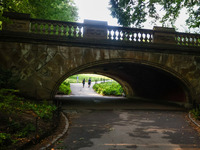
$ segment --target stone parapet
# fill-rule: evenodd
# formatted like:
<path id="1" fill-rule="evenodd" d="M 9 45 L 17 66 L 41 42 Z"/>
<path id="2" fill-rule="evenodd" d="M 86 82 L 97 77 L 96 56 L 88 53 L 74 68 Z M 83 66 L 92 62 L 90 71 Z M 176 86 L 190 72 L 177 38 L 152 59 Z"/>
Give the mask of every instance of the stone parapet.
<path id="1" fill-rule="evenodd" d="M 154 36 L 153 41 L 153 43 L 157 43 L 170 44 L 176 44 L 175 35 L 177 34 L 175 34 L 176 32 L 174 28 L 159 27 L 155 26 L 153 29 L 154 31 L 153 38 Z"/>
<path id="2" fill-rule="evenodd" d="M 86 20 L 85 21 L 84 19 L 84 24 L 88 25 L 86 26 L 84 26 L 83 35 L 84 38 L 95 39 L 107 39 L 107 22 L 103 21 Z"/>
<path id="3" fill-rule="evenodd" d="M 7 22 L 3 22 L 2 29 L 2 30 L 7 31 L 22 32 L 29 32 L 30 28 L 30 14 L 15 13 L 11 12 L 7 12 L 3 14 L 3 16 L 10 19 L 11 20 Z"/>

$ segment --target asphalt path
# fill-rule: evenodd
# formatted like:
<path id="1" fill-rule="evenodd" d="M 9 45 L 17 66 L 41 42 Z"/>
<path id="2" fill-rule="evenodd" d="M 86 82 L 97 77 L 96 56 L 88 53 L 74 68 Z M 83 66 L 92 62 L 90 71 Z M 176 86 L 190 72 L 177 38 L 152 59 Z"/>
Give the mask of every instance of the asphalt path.
<path id="1" fill-rule="evenodd" d="M 56 98 L 63 102 L 63 110 L 68 117 L 70 122 L 70 126 L 66 135 L 50 148 L 56 149 L 73 150 L 200 150 L 200 135 L 195 129 L 191 127 L 187 119 L 186 120 L 187 112 L 182 108 L 171 104 L 143 101 L 141 99 L 129 100 L 122 97 L 118 98 L 114 97 L 105 97 L 98 95 L 93 96 L 91 95 L 83 95 L 84 91 L 92 90 L 92 89 L 80 86 L 80 88 L 77 83 L 76 91 L 78 91 L 80 95 L 76 95 L 68 97 L 64 96 L 59 96 Z"/>
<path id="2" fill-rule="evenodd" d="M 96 93 L 93 89 L 94 88 L 92 88 L 95 83 L 93 82 L 91 82 L 91 86 L 89 88 L 87 82 L 84 87 L 83 89 L 83 84 L 81 83 L 72 83 L 71 82 L 70 87 L 72 91 L 71 95 L 82 96 L 101 96 L 101 95 Z"/>

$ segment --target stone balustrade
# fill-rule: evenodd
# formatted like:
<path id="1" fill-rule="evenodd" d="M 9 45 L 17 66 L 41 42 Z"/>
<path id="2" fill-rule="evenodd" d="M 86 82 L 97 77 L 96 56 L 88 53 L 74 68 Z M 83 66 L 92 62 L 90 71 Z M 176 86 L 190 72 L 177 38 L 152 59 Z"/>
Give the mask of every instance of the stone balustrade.
<path id="1" fill-rule="evenodd" d="M 134 28 L 130 28 L 118 27 L 109 26 L 107 27 L 108 33 L 108 39 L 111 40 L 128 41 L 133 42 L 137 42 L 152 43 L 153 39 L 153 30 L 139 29 Z"/>
<path id="2" fill-rule="evenodd" d="M 176 32 L 176 39 L 175 39 L 178 45 L 189 46 L 199 46 L 200 48 L 200 35 L 198 34 L 194 34 L 182 33 Z"/>
<path id="3" fill-rule="evenodd" d="M 69 37 L 82 38 L 83 36 L 83 30 L 84 24 L 79 23 L 67 22 L 56 21 L 44 20 L 32 19 L 30 25 L 30 30 L 29 32 L 37 34 L 42 34 L 53 35 Z"/>
<path id="4" fill-rule="evenodd" d="M 182 46 L 187 46 L 200 47 L 200 34 L 193 34 L 176 32 L 173 28 L 154 27 L 154 29 L 152 30 L 132 28 L 128 28 L 112 26 L 108 26 L 107 23 L 104 23 L 92 21 L 95 24 L 80 23 L 68 22 L 48 20 L 34 19 L 28 18 L 26 13 L 25 19 L 22 17 L 16 19 L 13 17 L 10 18 L 13 20 L 13 24 L 9 25 L 10 24 L 3 24 L 2 30 L 7 31 L 7 30 L 16 32 L 20 32 L 20 30 L 23 32 L 28 32 L 33 34 L 42 35 L 56 36 L 68 38 L 74 38 L 85 39 L 89 37 L 92 39 L 101 39 L 114 41 L 131 42 L 149 43 L 168 44 L 174 44 Z M 87 36 L 85 35 L 87 30 Z"/>

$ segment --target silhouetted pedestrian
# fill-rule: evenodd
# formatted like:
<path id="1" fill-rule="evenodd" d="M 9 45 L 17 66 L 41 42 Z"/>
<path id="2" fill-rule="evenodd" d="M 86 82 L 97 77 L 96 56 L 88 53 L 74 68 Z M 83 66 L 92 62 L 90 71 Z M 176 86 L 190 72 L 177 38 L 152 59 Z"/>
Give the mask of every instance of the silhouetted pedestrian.
<path id="1" fill-rule="evenodd" d="M 79 81 L 79 77 L 77 75 L 77 84 Z"/>
<path id="2" fill-rule="evenodd" d="M 83 86 L 84 89 L 85 81 L 85 77 L 82 82 Z"/>
<path id="3" fill-rule="evenodd" d="M 89 78 L 88 83 L 88 89 L 90 87 L 91 83 L 91 78 Z"/>

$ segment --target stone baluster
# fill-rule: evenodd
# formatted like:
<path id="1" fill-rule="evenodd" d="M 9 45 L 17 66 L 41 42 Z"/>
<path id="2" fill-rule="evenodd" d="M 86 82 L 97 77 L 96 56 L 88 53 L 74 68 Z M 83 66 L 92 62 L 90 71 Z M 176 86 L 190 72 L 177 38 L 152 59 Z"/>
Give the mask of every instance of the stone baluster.
<path id="1" fill-rule="evenodd" d="M 53 35 L 56 35 L 56 24 L 54 23 L 52 23 L 52 31 Z"/>
<path id="2" fill-rule="evenodd" d="M 107 33 L 108 35 L 107 36 L 110 41 L 111 39 L 111 31 L 108 27 Z"/>
<path id="3" fill-rule="evenodd" d="M 72 32 L 72 26 L 73 25 L 69 24 L 68 29 L 68 36 L 71 37 L 72 35 L 71 36 Z"/>
<path id="4" fill-rule="evenodd" d="M 152 43 L 153 38 L 151 32 L 149 35 L 149 42 Z"/>
<path id="5" fill-rule="evenodd" d="M 144 33 L 145 39 L 144 37 L 145 44 L 148 40 L 147 33 Z"/>
<path id="6" fill-rule="evenodd" d="M 42 25 L 42 33 L 45 34 L 46 34 L 46 24 L 44 22 Z"/>
<path id="7" fill-rule="evenodd" d="M 187 46 L 187 36 L 185 35 L 183 36 L 184 40 L 183 42 L 185 46 L 186 44 Z"/>
<path id="8" fill-rule="evenodd" d="M 136 35 L 136 39 L 135 37 L 137 43 L 139 40 L 139 32 L 137 30 Z"/>
<path id="9" fill-rule="evenodd" d="M 62 24 L 58 24 L 57 26 L 58 30 L 59 31 L 57 31 L 59 36 L 61 36 L 63 31 L 62 30 Z"/>
<path id="10" fill-rule="evenodd" d="M 51 32 L 51 23 L 47 23 L 47 34 L 49 34 L 50 36 Z"/>
<path id="11" fill-rule="evenodd" d="M 144 36 L 143 38 L 144 34 L 142 32 L 141 35 L 141 39 L 140 37 L 141 40 L 139 41 L 144 42 Z"/>
<path id="12" fill-rule="evenodd" d="M 185 45 L 186 45 L 186 41 L 185 36 L 184 34 L 182 37 L 182 44 Z"/>
<path id="13" fill-rule="evenodd" d="M 196 41 L 196 45 L 194 46 L 200 46 L 200 36 L 195 35 L 197 36 L 195 36 Z"/>
<path id="14" fill-rule="evenodd" d="M 195 40 L 195 38 L 192 34 L 190 41 L 191 39 L 191 45 L 194 46 L 195 44 L 194 38 Z"/>
<path id="15" fill-rule="evenodd" d="M 113 40 L 117 40 L 116 37 L 117 37 L 116 34 L 116 29 L 113 29 Z"/>
<path id="16" fill-rule="evenodd" d="M 74 25 L 73 28 L 73 36 L 76 37 L 77 37 L 77 25 Z"/>
<path id="17" fill-rule="evenodd" d="M 124 41 L 126 37 L 126 35 L 124 34 L 126 34 L 125 30 L 122 29 L 122 40 Z"/>
<path id="18" fill-rule="evenodd" d="M 138 32 L 138 42 L 141 42 L 141 32 Z"/>
<path id="19" fill-rule="evenodd" d="M 183 36 L 181 34 L 179 37 L 179 38 L 180 43 L 179 41 L 180 45 L 183 45 Z"/>
<path id="20" fill-rule="evenodd" d="M 65 24 L 63 24 L 63 36 L 66 36 L 67 31 L 66 27 L 67 29 L 67 25 Z"/>
<path id="21" fill-rule="evenodd" d="M 37 31 L 35 32 L 40 33 L 41 31 L 41 24 L 40 21 L 37 25 Z"/>
<path id="22" fill-rule="evenodd" d="M 188 43 L 186 43 L 188 47 L 189 43 L 189 38 L 190 40 L 189 36 L 186 36 L 186 41 Z"/>
<path id="23" fill-rule="evenodd" d="M 81 38 L 82 37 L 82 33 L 81 29 L 82 31 L 82 26 L 80 25 L 76 26 L 78 27 L 78 37 Z"/>
<path id="24" fill-rule="evenodd" d="M 130 36 L 131 32 L 129 31 L 127 31 L 127 41 L 130 41 Z"/>
<path id="25" fill-rule="evenodd" d="M 118 40 L 121 40 L 121 31 L 120 30 L 116 30 L 118 31 L 118 37 L 117 35 Z"/>

